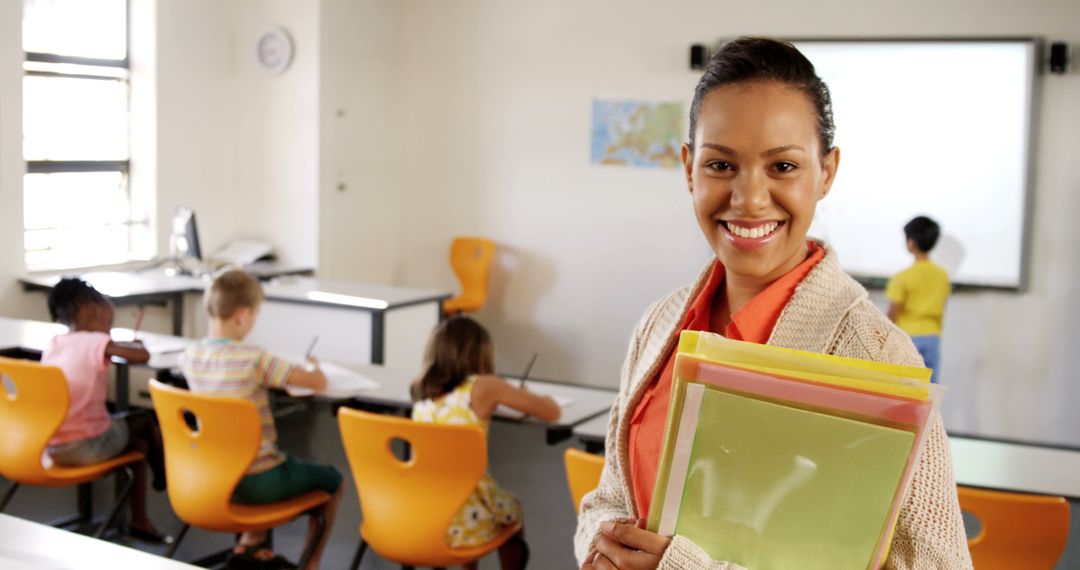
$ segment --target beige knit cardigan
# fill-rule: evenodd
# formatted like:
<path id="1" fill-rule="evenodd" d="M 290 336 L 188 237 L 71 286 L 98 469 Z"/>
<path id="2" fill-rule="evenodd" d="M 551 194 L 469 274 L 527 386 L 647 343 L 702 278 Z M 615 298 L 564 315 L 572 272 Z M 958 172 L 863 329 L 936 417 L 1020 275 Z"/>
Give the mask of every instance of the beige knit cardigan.
<path id="1" fill-rule="evenodd" d="M 826 256 L 810 271 L 780 315 L 767 344 L 771 345 L 890 363 L 921 366 L 923 362 L 907 335 L 894 326 L 869 300 L 865 289 L 842 271 L 831 248 L 826 248 Z M 708 267 L 693 285 L 678 290 L 650 307 L 635 329 L 620 376 L 620 389 L 610 416 L 606 445 L 606 461 L 598 488 L 583 497 L 575 538 L 575 555 L 580 565 L 591 549 L 602 522 L 647 516 L 636 509 L 628 469 L 628 421 L 650 382 L 664 364 L 666 355 L 672 350 L 690 304 L 705 284 Z M 948 442 L 940 417 L 936 417 L 900 517 L 885 567 L 892 570 L 927 569 L 960 570 L 972 568 L 959 507 Z M 740 569 L 738 564 L 713 560 L 689 539 L 676 535 L 666 550 L 659 567 L 663 569 Z"/>

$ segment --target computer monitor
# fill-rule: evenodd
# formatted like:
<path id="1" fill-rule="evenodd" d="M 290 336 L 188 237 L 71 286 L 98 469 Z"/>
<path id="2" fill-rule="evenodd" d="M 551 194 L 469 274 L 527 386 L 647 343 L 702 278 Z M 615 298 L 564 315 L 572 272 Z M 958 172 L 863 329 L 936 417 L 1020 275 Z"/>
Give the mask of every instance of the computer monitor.
<path id="1" fill-rule="evenodd" d="M 189 208 L 178 206 L 173 222 L 172 240 L 174 257 L 181 259 L 190 258 L 201 260 L 202 258 L 194 212 Z"/>

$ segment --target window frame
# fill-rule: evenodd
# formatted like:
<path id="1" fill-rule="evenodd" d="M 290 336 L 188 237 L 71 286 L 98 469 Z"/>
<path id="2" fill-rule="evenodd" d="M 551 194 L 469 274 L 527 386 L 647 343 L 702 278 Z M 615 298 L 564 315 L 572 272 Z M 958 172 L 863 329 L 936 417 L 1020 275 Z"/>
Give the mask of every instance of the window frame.
<path id="1" fill-rule="evenodd" d="M 130 125 L 131 115 L 131 21 L 132 11 L 131 0 L 125 0 L 125 40 L 124 57 L 120 59 L 107 59 L 39 52 L 24 51 L 24 61 L 23 77 L 46 77 L 125 82 L 128 89 L 128 145 L 127 158 L 122 160 L 27 160 L 23 149 L 23 160 L 25 164 L 25 174 L 47 174 L 101 172 L 119 172 L 123 178 L 125 193 L 129 207 L 135 201 L 131 182 L 131 129 Z M 24 68 L 26 63 L 64 64 L 84 66 L 85 72 L 69 73 L 61 71 L 48 71 Z M 142 224 L 152 231 L 153 225 L 149 211 L 142 220 L 131 214 L 122 224 L 131 227 Z M 52 270 L 77 268 L 68 263 L 51 262 L 46 264 L 27 266 L 28 270 Z M 123 257 L 123 262 L 135 261 L 144 258 L 137 251 L 129 234 L 129 246 Z M 92 73 L 94 68 L 124 69 L 126 73 L 122 76 Z M 57 230 L 61 228 L 27 228 L 24 221 L 23 231 Z M 28 253 L 24 245 L 24 265 Z M 117 225 L 114 223 L 106 223 L 102 227 Z"/>

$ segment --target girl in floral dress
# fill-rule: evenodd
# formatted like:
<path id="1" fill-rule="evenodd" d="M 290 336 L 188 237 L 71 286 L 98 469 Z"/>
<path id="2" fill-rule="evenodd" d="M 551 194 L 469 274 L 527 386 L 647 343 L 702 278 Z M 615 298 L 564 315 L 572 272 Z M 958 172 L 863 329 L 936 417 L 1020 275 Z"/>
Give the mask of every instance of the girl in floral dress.
<path id="1" fill-rule="evenodd" d="M 424 373 L 412 386 L 412 395 L 415 402 L 411 418 L 418 422 L 463 425 L 480 425 L 486 432 L 494 409 L 501 404 L 546 421 L 557 421 L 562 411 L 553 399 L 512 385 L 494 374 L 494 346 L 485 328 L 469 317 L 455 316 L 442 322 L 436 329 L 428 345 Z M 485 473 L 479 481 L 476 489 L 453 519 L 447 533 L 448 544 L 452 547 L 473 547 L 489 542 L 505 527 L 523 520 L 522 507 L 517 497 L 500 487 L 490 474 Z M 524 568 L 528 558 L 528 548 L 520 532 L 499 548 L 501 567 L 505 570 Z"/>

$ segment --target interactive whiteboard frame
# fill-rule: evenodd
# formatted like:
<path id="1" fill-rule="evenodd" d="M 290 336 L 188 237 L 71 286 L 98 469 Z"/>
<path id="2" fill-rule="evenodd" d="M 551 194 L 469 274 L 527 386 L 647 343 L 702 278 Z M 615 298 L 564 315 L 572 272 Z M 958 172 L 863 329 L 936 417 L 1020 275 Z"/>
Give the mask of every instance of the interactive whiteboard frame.
<path id="1" fill-rule="evenodd" d="M 810 233 L 836 246 L 842 267 L 868 286 L 881 287 L 891 275 L 911 264 L 911 256 L 905 251 L 902 226 L 909 218 L 923 213 L 941 221 L 943 234 L 931 257 L 948 269 L 956 287 L 1024 290 L 1027 280 L 1038 76 L 1042 73 L 1042 42 L 1035 37 L 1001 38 L 788 38 L 813 61 L 833 96 L 837 130 L 836 143 L 841 149 L 840 168 L 831 195 L 821 202 Z M 934 92 L 951 79 L 980 69 L 1013 99 L 1007 111 L 984 106 L 982 123 L 974 124 L 966 113 L 977 107 L 975 100 L 955 114 L 960 127 L 965 120 L 973 133 L 984 123 L 993 127 L 1004 121 L 1008 138 L 981 163 L 977 153 L 959 153 L 959 160 L 951 156 L 954 149 L 995 141 L 985 133 L 941 151 L 942 145 L 951 139 L 961 140 L 964 131 L 937 130 L 943 125 L 920 125 L 917 139 L 907 145 L 896 145 L 893 130 L 902 129 L 921 116 L 942 118 L 947 109 L 957 109 L 955 92 Z M 867 102 L 875 87 L 879 96 L 899 98 L 877 115 L 851 118 L 851 82 L 864 81 L 884 65 L 885 72 L 854 90 L 869 89 L 853 96 Z M 865 188 L 895 185 L 905 176 L 909 176 L 915 193 L 926 192 L 923 200 L 906 202 L 895 192 L 876 195 L 879 201 L 871 205 Z M 983 49 L 995 52 L 1016 50 L 1003 60 L 1013 65 L 1003 80 L 979 53 Z M 956 159 L 955 169 L 971 168 L 972 177 L 984 179 L 963 190 L 970 196 L 952 196 L 952 202 L 940 198 L 963 187 L 949 163 Z M 935 183 L 924 173 L 910 172 L 933 162 L 947 183 L 943 188 L 921 187 Z M 996 190 L 995 199 L 978 203 L 983 184 L 1008 178 L 1009 182 Z M 865 214 L 871 206 L 897 213 L 886 225 Z M 967 67 L 933 67 L 951 57 L 970 57 Z M 968 224 L 956 224 L 965 214 L 955 213 L 970 205 L 986 212 L 966 219 Z M 836 61 L 825 56 L 849 58 L 845 76 L 836 72 Z M 924 60 L 934 49 L 942 52 L 923 69 L 910 63 Z M 878 164 L 869 164 L 878 148 L 888 155 Z M 939 147 L 939 152 L 920 154 L 920 146 Z M 945 100 L 943 107 L 927 108 L 931 101 Z M 984 216 L 986 224 L 974 222 Z M 875 133 L 875 125 L 886 127 Z"/>

